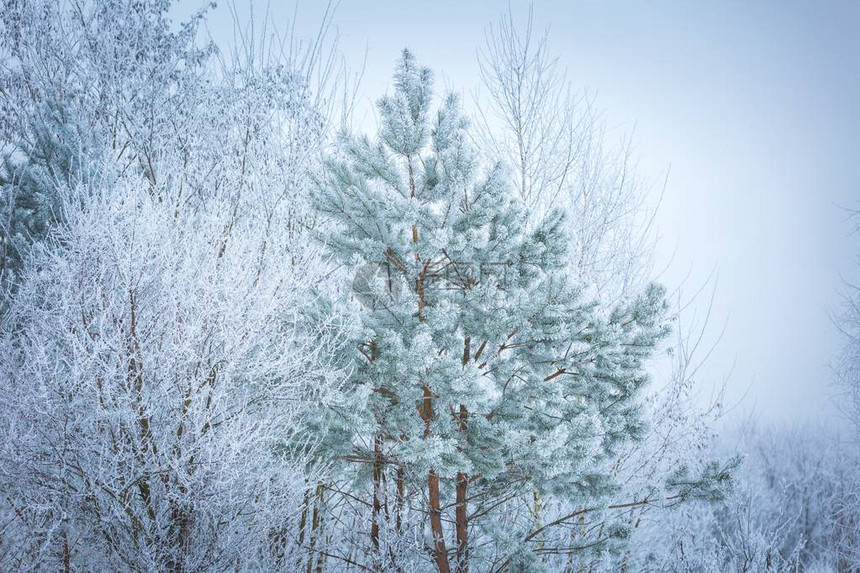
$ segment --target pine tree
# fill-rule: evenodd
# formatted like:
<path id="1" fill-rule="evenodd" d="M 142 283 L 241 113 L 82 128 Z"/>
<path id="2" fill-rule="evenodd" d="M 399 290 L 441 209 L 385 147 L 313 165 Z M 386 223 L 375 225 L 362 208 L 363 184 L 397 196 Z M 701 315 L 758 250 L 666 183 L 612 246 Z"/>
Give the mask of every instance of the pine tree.
<path id="1" fill-rule="evenodd" d="M 365 413 L 368 423 L 356 429 L 351 439 L 356 459 L 372 460 L 372 545 L 378 549 L 384 476 L 396 471 L 400 493 L 403 475 L 421 475 L 422 502 L 429 521 L 433 559 L 440 572 L 456 571 L 466 573 L 478 550 L 469 535 L 501 536 L 485 521 L 469 516 L 469 504 L 481 504 L 485 517 L 493 500 L 508 494 L 559 496 L 572 503 L 594 503 L 614 488 L 603 462 L 619 445 L 640 436 L 643 426 L 636 398 L 649 378 L 642 365 L 668 331 L 663 287 L 651 285 L 635 298 L 608 309 L 567 268 L 564 214 L 555 210 L 526 232 L 526 214 L 502 164 L 485 162 L 469 145 L 468 124 L 455 95 L 447 95 L 432 115 L 432 73 L 405 50 L 396 67 L 394 93 L 379 100 L 381 123 L 377 140 L 345 135 L 314 186 L 317 209 L 334 223 L 322 238 L 333 256 L 347 267 L 379 269 L 356 281 L 360 332 L 350 384 L 355 410 Z M 454 492 L 454 550 L 449 553 L 442 517 L 449 493 Z M 528 558 L 528 541 L 509 550 Z"/>
<path id="2" fill-rule="evenodd" d="M 19 279 L 25 257 L 32 243 L 43 240 L 62 217 L 62 191 L 85 180 L 91 167 L 98 159 L 98 148 L 95 135 L 80 126 L 72 106 L 65 102 L 49 102 L 38 106 L 39 113 L 31 121 L 33 143 L 22 149 L 15 147 L 2 157 L 0 165 L 0 261 L 0 293 L 13 288 Z"/>

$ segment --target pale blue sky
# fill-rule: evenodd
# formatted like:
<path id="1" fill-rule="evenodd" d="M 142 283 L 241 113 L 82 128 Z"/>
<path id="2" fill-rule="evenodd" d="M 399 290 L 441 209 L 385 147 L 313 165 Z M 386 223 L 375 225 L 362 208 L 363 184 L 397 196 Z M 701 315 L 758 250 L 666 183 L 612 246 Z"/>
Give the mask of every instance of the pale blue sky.
<path id="1" fill-rule="evenodd" d="M 688 290 L 700 284 L 716 269 L 719 276 L 712 328 L 714 337 L 727 321 L 724 340 L 700 374 L 704 381 L 720 380 L 731 371 L 729 397 L 738 398 L 749 388 L 743 411 L 755 411 L 771 421 L 832 416 L 831 364 L 841 342 L 828 313 L 839 310 L 841 277 L 860 277 L 855 269 L 860 242 L 839 206 L 860 207 L 860 2 L 636 2 L 535 0 L 536 28 L 551 25 L 550 43 L 575 86 L 590 88 L 618 137 L 634 127 L 641 175 L 656 182 L 672 167 L 658 220 L 661 236 L 658 266 L 670 265 L 660 279 L 672 286 L 687 278 Z M 478 86 L 476 51 L 483 41 L 485 28 L 508 8 L 508 1 L 468 1 L 341 0 L 334 21 L 347 62 L 358 68 L 367 56 L 367 65 L 359 95 L 358 122 L 372 124 L 372 102 L 386 90 L 398 50 L 408 46 L 437 72 L 438 86 L 468 93 Z M 299 4 L 298 36 L 311 35 L 323 11 L 323 2 Z M 229 39 L 230 19 L 227 7 L 218 7 L 211 16 L 210 31 L 217 40 Z M 293 2 L 270 4 L 276 23 L 293 16 Z M 527 2 L 510 2 L 514 13 L 526 18 Z M 175 13 L 186 13 L 202 2 L 184 0 Z M 267 4 L 254 1 L 255 12 L 262 13 Z M 237 2 L 241 13 L 247 13 L 247 2 Z"/>

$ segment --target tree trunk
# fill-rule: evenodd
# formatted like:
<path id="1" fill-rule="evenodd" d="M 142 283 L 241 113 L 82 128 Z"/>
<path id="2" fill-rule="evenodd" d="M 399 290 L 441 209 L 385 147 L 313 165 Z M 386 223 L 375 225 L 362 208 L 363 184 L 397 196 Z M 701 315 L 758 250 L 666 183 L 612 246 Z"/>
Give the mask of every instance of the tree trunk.
<path id="1" fill-rule="evenodd" d="M 541 520 L 542 508 L 540 493 L 535 489 L 533 492 L 533 515 L 535 522 L 535 530 L 540 530 L 543 524 Z M 538 544 L 538 549 L 542 550 L 546 546 L 541 535 L 541 540 Z"/>
<path id="2" fill-rule="evenodd" d="M 381 490 L 382 486 L 382 451 L 381 436 L 377 434 L 374 440 L 374 455 L 372 479 L 373 485 L 372 519 L 371 532 L 371 539 L 373 547 L 375 553 L 378 554 L 380 546 L 379 537 L 379 524 L 382 502 L 381 498 L 382 494 Z"/>
<path id="3" fill-rule="evenodd" d="M 63 573 L 70 573 L 71 569 L 71 557 L 70 550 L 68 542 L 68 535 L 64 528 L 63 535 L 62 553 L 63 565 Z"/>
<path id="4" fill-rule="evenodd" d="M 395 514 L 395 524 L 396 532 L 399 536 L 402 532 L 402 514 L 405 501 L 404 472 L 403 466 L 402 465 L 398 467 L 396 475 L 396 486 L 397 492 Z"/>
<path id="5" fill-rule="evenodd" d="M 456 529 L 457 551 L 457 562 L 456 573 L 468 573 L 469 569 L 468 536 L 467 492 L 468 480 L 468 475 L 464 473 L 457 473 L 456 498 Z"/>
<path id="6" fill-rule="evenodd" d="M 309 553 L 306 572 L 313 573 L 313 565 L 315 557 L 317 541 L 321 534 L 322 514 L 322 505 L 324 489 L 322 483 L 318 483 L 316 488 L 313 511 L 311 521 L 311 528 L 309 544 Z"/>
<path id="7" fill-rule="evenodd" d="M 438 476 L 432 468 L 428 475 L 428 493 L 430 509 L 430 520 L 431 530 L 434 540 L 433 550 L 439 573 L 450 573 L 450 566 L 448 560 L 441 517 L 440 485 Z M 425 424 L 424 437 L 430 437 L 430 424 L 433 417 L 432 400 L 432 391 L 425 385 L 423 389 L 423 402 L 420 410 L 421 416 Z"/>
<path id="8" fill-rule="evenodd" d="M 382 437 L 380 428 L 374 438 L 372 477 L 372 486 L 373 490 L 372 507 L 371 540 L 373 552 L 373 569 L 378 572 L 381 562 L 379 551 L 380 547 L 379 533 L 380 529 L 379 525 L 381 508 L 382 503 L 381 498 L 383 462 L 382 455 Z M 376 360 L 378 351 L 377 340 L 371 341 L 371 353 L 370 358 L 371 362 Z M 377 425 L 380 425 L 377 420 Z"/>
<path id="9" fill-rule="evenodd" d="M 468 536 L 468 512 L 467 497 L 469 476 L 462 472 L 458 472 L 456 478 L 456 491 L 455 510 L 457 553 L 457 560 L 456 573 L 468 573 L 469 569 Z M 467 408 L 461 404 L 459 408 L 458 423 L 458 430 L 463 436 L 463 442 L 466 442 L 466 433 L 469 414 Z M 464 369 L 470 360 L 471 348 L 470 337 L 466 336 L 464 342 L 462 362 Z"/>
<path id="10" fill-rule="evenodd" d="M 428 489 L 430 508 L 430 518 L 431 530 L 434 540 L 433 550 L 439 573 L 450 573 L 450 568 L 444 538 L 441 516 L 440 489 L 439 478 L 434 470 L 430 470 L 428 477 Z"/>
<path id="11" fill-rule="evenodd" d="M 302 511 L 299 526 L 299 534 L 298 538 L 300 550 L 303 546 L 305 541 L 308 515 L 310 503 L 311 491 L 309 487 L 304 491 Z M 295 570 L 300 570 L 302 562 L 301 552 L 297 552 L 298 554 L 296 565 L 297 569 Z"/>
<path id="12" fill-rule="evenodd" d="M 428 492 L 430 508 L 430 520 L 431 530 L 434 540 L 433 550 L 439 573 L 451 573 L 444 538 L 444 532 L 441 517 L 440 485 L 438 476 L 432 468 L 428 475 Z M 430 425 L 434 416 L 432 404 L 432 390 L 424 384 L 422 407 L 418 410 L 425 424 L 424 437 L 429 437 L 431 433 Z M 425 306 L 424 293 L 424 278 L 431 261 L 427 260 L 416 281 L 416 291 L 418 298 L 418 321 L 423 323 L 425 319 L 423 310 Z M 418 240 L 418 232 L 417 227 L 413 226 L 413 242 L 417 244 Z M 412 195 L 414 198 L 414 181 L 412 177 L 410 163 L 410 184 L 412 188 Z M 420 255 L 416 254 L 416 260 L 420 262 Z"/>

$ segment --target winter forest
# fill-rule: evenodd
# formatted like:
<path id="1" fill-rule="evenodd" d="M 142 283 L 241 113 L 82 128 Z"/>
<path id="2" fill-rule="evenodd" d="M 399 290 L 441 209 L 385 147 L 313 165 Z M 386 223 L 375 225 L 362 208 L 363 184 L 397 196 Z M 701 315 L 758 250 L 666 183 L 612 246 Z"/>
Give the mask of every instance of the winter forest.
<path id="1" fill-rule="evenodd" d="M 0 571 L 185 572 L 234 571 L 456 573 L 597 572 L 860 572 L 860 296 L 851 282 L 834 280 L 844 303 L 828 310 L 841 345 L 826 381 L 835 400 L 833 423 L 767 423 L 742 415 L 724 391 L 734 378 L 708 379 L 724 318 L 709 312 L 723 285 L 669 280 L 656 263 L 662 183 L 652 185 L 637 173 L 637 141 L 632 131 L 620 135 L 597 97 L 581 88 L 532 14 L 501 3 L 481 16 L 484 32 L 460 58 L 476 60 L 475 85 L 453 85 L 406 36 L 390 30 L 398 48 L 381 61 L 346 59 L 338 35 L 360 34 L 332 3 L 312 27 L 295 25 L 303 6 L 289 7 L 287 21 L 257 2 L 251 17 L 231 3 L 178 13 L 173 0 L 0 0 Z M 371 121 L 358 116 L 363 73 L 384 68 L 389 87 L 373 95 Z M 217 41 L 208 22 L 227 12 L 232 42 Z M 843 205 L 847 227 L 854 225 L 854 203 Z"/>

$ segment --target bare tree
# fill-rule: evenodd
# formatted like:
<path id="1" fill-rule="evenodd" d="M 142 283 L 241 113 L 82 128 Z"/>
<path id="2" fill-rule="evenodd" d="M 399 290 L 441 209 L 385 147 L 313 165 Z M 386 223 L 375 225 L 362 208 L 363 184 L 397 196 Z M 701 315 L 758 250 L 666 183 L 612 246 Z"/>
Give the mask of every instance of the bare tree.
<path id="1" fill-rule="evenodd" d="M 56 122 L 36 124 L 60 142 L 67 133 L 88 132 L 97 146 L 75 146 L 45 163 L 71 156 L 92 175 L 81 179 L 57 171 L 36 181 L 57 196 L 57 217 L 24 254 L 18 288 L 2 318 L 0 342 L 0 491 L 0 566 L 5 570 L 289 570 L 306 549 L 298 542 L 305 484 L 322 481 L 326 466 L 313 456 L 315 443 L 294 431 L 311 407 L 336 390 L 341 374 L 337 348 L 341 327 L 336 323 L 299 321 L 298 310 L 309 303 L 330 269 L 306 240 L 311 225 L 300 198 L 307 174 L 325 140 L 328 120 L 311 83 L 320 50 L 304 56 L 297 47 L 288 59 L 236 60 L 215 69 L 210 45 L 197 46 L 195 31 L 200 15 L 173 32 L 164 16 L 170 2 L 91 1 L 3 3 L 2 49 L 11 55 L 4 62 L 0 99 L 8 110 L 3 135 L 18 151 L 14 168 L 34 171 L 34 120 L 45 106 L 66 112 Z M 20 177 L 3 181 L 17 191 Z"/>
<path id="2" fill-rule="evenodd" d="M 841 311 L 833 319 L 835 325 L 843 335 L 843 344 L 841 352 L 835 365 L 837 387 L 843 399 L 839 400 L 838 405 L 848 421 L 856 428 L 856 435 L 860 436 L 860 286 L 845 280 Z M 857 219 L 860 215 L 860 211 L 854 210 L 848 210 L 849 217 L 855 225 L 854 232 L 860 231 L 860 223 Z"/>
<path id="3" fill-rule="evenodd" d="M 475 96 L 475 115 L 478 119 L 477 139 L 482 149 L 491 156 L 504 158 L 513 172 L 514 182 L 535 222 L 552 208 L 561 207 L 567 211 L 572 246 L 571 253 L 583 279 L 592 282 L 608 297 L 623 295 L 646 280 L 650 269 L 654 237 L 653 220 L 655 209 L 648 207 L 646 189 L 636 175 L 632 151 L 632 135 L 622 135 L 616 145 L 610 144 L 607 124 L 588 91 L 575 89 L 550 50 L 548 31 L 538 35 L 534 29 L 534 13 L 530 6 L 525 26 L 519 28 L 513 13 L 507 13 L 488 29 L 484 46 L 478 53 L 484 95 Z"/>

